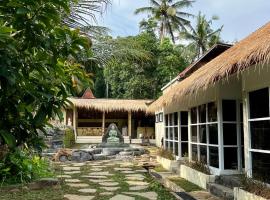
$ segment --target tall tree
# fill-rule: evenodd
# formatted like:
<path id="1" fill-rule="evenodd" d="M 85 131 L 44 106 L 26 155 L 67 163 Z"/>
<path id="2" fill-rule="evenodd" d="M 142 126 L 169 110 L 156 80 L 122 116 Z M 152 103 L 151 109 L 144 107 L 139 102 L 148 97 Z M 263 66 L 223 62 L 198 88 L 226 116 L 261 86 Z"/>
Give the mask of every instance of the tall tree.
<path id="1" fill-rule="evenodd" d="M 205 15 L 201 14 L 201 12 L 200 11 L 198 15 L 196 18 L 196 23 L 194 27 L 189 31 L 186 31 L 182 33 L 185 38 L 186 39 L 191 42 L 188 46 L 188 48 L 193 49 L 193 50 L 195 54 L 195 58 L 198 58 L 203 54 L 212 46 L 216 43 L 220 41 L 220 33 L 222 30 L 223 26 L 215 30 L 213 30 L 211 26 L 213 21 L 214 20 L 218 20 L 218 16 L 214 16 L 209 20 L 207 20 Z"/>
<path id="2" fill-rule="evenodd" d="M 158 22 L 158 29 L 161 42 L 166 36 L 170 36 L 170 37 L 174 44 L 176 38 L 174 32 L 177 31 L 182 30 L 180 31 L 186 30 L 191 27 L 190 22 L 188 18 L 193 16 L 193 15 L 186 12 L 182 11 L 184 7 L 185 8 L 191 6 L 194 1 L 190 0 L 150 0 L 150 6 L 136 9 L 135 14 L 144 13 L 148 13 L 154 19 Z"/>

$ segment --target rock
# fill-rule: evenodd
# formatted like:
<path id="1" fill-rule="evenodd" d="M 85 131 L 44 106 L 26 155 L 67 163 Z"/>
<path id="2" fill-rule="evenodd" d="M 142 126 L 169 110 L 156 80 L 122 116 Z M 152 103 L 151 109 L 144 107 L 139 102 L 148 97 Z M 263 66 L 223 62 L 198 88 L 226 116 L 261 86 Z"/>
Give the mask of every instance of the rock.
<path id="1" fill-rule="evenodd" d="M 133 155 L 133 152 L 129 151 L 128 152 L 124 151 L 119 152 L 119 155 L 124 156 L 128 156 Z"/>
<path id="2" fill-rule="evenodd" d="M 16 192 L 20 192 L 21 191 L 17 188 L 16 188 L 9 190 L 9 192 L 16 193 Z"/>
<path id="3" fill-rule="evenodd" d="M 64 155 L 60 155 L 59 158 L 60 163 L 61 162 L 65 162 L 68 161 L 68 156 Z"/>
<path id="4" fill-rule="evenodd" d="M 106 156 L 103 154 L 94 154 L 93 157 L 94 160 L 101 160 L 106 159 Z"/>
<path id="5" fill-rule="evenodd" d="M 135 200 L 135 198 L 133 197 L 131 197 L 124 195 L 119 194 L 111 198 L 109 199 L 111 200 Z"/>
<path id="6" fill-rule="evenodd" d="M 109 191 L 115 191 L 121 188 L 119 187 L 99 187 L 102 189 Z"/>
<path id="7" fill-rule="evenodd" d="M 88 160 L 93 160 L 93 156 L 92 153 L 85 151 L 79 150 L 75 150 L 77 151 L 73 151 L 72 154 L 71 159 L 74 161 L 81 162 L 90 161 Z"/>
<path id="8" fill-rule="evenodd" d="M 58 185 L 60 183 L 58 179 L 50 178 L 44 178 L 39 180 L 28 184 L 29 189 L 36 190 L 42 189 L 48 187 L 52 187 Z"/>
<path id="9" fill-rule="evenodd" d="M 96 193 L 97 190 L 95 189 L 87 188 L 83 188 L 85 189 L 80 189 L 77 191 L 84 193 Z"/>
<path id="10" fill-rule="evenodd" d="M 64 194 L 64 199 L 71 200 L 91 200 L 95 197 L 93 196 L 86 196 L 76 195 L 70 194 L 66 194 L 65 196 Z"/>

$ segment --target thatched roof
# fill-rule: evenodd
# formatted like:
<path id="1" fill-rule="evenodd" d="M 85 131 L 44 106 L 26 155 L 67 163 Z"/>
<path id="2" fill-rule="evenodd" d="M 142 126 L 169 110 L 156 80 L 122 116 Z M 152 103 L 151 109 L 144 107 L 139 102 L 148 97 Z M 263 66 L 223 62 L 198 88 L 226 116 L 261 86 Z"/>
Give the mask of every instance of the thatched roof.
<path id="1" fill-rule="evenodd" d="M 119 99 L 90 99 L 72 98 L 67 99 L 72 102 L 72 103 L 75 107 L 80 108 L 92 109 L 97 110 L 102 112 L 123 111 L 139 112 L 138 111 L 146 112 L 147 106 L 153 101 L 151 100 L 139 100 Z"/>
<path id="2" fill-rule="evenodd" d="M 163 96 L 152 104 L 150 106 L 148 110 L 150 113 L 172 103 L 181 102 L 181 98 L 191 95 L 200 91 L 205 90 L 218 81 L 222 79 L 228 78 L 231 74 L 239 73 L 245 69 L 252 66 L 262 66 L 267 63 L 269 63 L 270 55 L 270 22 L 239 42 L 229 49 L 196 71 L 188 77 L 180 82 L 171 86 L 170 90 L 166 94 L 166 98 Z"/>

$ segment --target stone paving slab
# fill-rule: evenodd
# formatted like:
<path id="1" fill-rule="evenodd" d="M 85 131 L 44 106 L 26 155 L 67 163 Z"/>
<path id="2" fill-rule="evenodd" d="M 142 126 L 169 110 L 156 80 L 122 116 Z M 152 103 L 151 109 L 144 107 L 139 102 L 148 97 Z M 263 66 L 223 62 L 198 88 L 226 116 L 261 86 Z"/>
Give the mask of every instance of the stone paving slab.
<path id="1" fill-rule="evenodd" d="M 64 198 L 68 200 L 91 200 L 96 197 L 94 196 L 87 196 L 75 195 L 71 194 L 67 194 L 63 196 L 65 197 Z"/>
<path id="2" fill-rule="evenodd" d="M 111 192 L 103 192 L 101 193 L 100 194 L 100 195 L 105 196 L 109 196 L 115 194 Z"/>
<path id="3" fill-rule="evenodd" d="M 84 193 L 96 193 L 97 190 L 96 189 L 88 188 L 83 188 L 85 189 L 80 189 L 77 191 Z"/>
<path id="4" fill-rule="evenodd" d="M 135 200 L 135 198 L 133 197 L 128 196 L 119 194 L 111 198 L 109 199 L 111 200 Z"/>
<path id="5" fill-rule="evenodd" d="M 133 186 L 129 188 L 130 191 L 134 191 L 143 190 L 148 188 L 148 186 Z"/>
<path id="6" fill-rule="evenodd" d="M 129 185 L 132 185 L 136 186 L 134 185 L 141 186 L 145 186 L 150 184 L 148 182 L 138 181 L 126 181 Z"/>
<path id="7" fill-rule="evenodd" d="M 78 188 L 90 187 L 89 186 L 89 185 L 85 183 L 68 183 L 67 185 L 71 187 Z"/>
<path id="8" fill-rule="evenodd" d="M 100 175 L 101 176 L 111 176 L 114 174 L 110 174 L 110 173 L 106 171 L 107 172 L 93 172 L 89 173 L 90 177 L 91 175 L 98 176 Z"/>
<path id="9" fill-rule="evenodd" d="M 123 192 L 124 194 L 131 195 L 139 196 L 152 200 L 157 200 L 158 195 L 157 194 L 156 192 Z"/>
<path id="10" fill-rule="evenodd" d="M 82 181 L 78 179 L 77 179 L 66 179 L 65 182 L 70 183 L 78 183 Z"/>
<path id="11" fill-rule="evenodd" d="M 90 180 L 92 179 L 88 180 L 95 183 L 102 183 L 107 182 L 111 182 L 114 180 L 106 179 L 96 179 Z"/>
<path id="12" fill-rule="evenodd" d="M 107 179 L 107 176 L 100 176 L 88 175 L 84 175 L 80 177 L 86 178 L 97 179 Z"/>
<path id="13" fill-rule="evenodd" d="M 80 169 L 80 167 L 63 167 L 63 170 L 66 171 L 79 171 Z"/>
<path id="14" fill-rule="evenodd" d="M 87 164 L 83 163 L 72 163 L 73 166 L 78 167 L 85 166 Z"/>
<path id="15" fill-rule="evenodd" d="M 136 174 L 138 172 L 132 171 L 121 171 L 122 173 L 127 174 Z"/>
<path id="16" fill-rule="evenodd" d="M 121 188 L 119 187 L 99 187 L 102 189 L 109 191 L 115 191 Z"/>
<path id="17" fill-rule="evenodd" d="M 91 168 L 90 171 L 92 171 L 99 172 L 103 170 L 102 168 Z"/>
<path id="18" fill-rule="evenodd" d="M 64 171 L 64 174 L 80 174 L 82 172 L 80 171 Z"/>
<path id="19" fill-rule="evenodd" d="M 116 186 L 120 184 L 116 182 L 102 182 L 100 183 L 99 184 L 99 185 L 106 186 Z"/>
<path id="20" fill-rule="evenodd" d="M 132 171 L 132 169 L 130 168 L 114 168 L 114 170 L 119 171 Z"/>
<path id="21" fill-rule="evenodd" d="M 71 176 L 69 175 L 58 175 L 57 178 L 71 178 Z"/>
<path id="22" fill-rule="evenodd" d="M 135 177 L 137 176 L 134 177 L 130 176 L 125 178 L 130 181 L 143 181 L 144 179 L 144 177 Z"/>

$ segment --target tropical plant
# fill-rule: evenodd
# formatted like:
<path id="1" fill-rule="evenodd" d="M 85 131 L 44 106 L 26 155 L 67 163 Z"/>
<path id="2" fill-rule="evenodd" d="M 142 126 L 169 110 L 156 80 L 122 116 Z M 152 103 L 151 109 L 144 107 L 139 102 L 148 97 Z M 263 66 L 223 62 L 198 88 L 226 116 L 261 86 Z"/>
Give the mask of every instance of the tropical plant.
<path id="1" fill-rule="evenodd" d="M 109 29 L 103 26 L 101 26 L 97 25 L 97 21 L 96 16 L 102 14 L 103 14 L 106 9 L 106 6 L 112 2 L 109 0 L 72 0 L 74 1 L 70 1 L 70 11 L 68 14 L 66 13 L 63 14 L 64 16 L 62 20 L 63 24 L 64 24 L 72 28 L 80 29 L 83 32 L 92 37 L 92 38 L 97 36 L 98 35 L 108 33 Z"/>
<path id="2" fill-rule="evenodd" d="M 201 12 L 200 11 L 198 15 L 196 18 L 196 25 L 190 31 L 186 31 L 182 33 L 185 39 L 186 39 L 191 42 L 188 46 L 188 48 L 192 50 L 195 54 L 195 58 L 198 58 L 204 54 L 209 48 L 215 44 L 220 41 L 220 33 L 222 30 L 223 26 L 215 30 L 213 30 L 211 26 L 213 21 L 214 20 L 218 20 L 218 16 L 214 16 L 209 20 L 207 20 L 205 15 L 201 14 Z"/>
<path id="3" fill-rule="evenodd" d="M 64 141 L 63 139 L 64 147 L 67 148 L 71 148 L 75 143 L 75 136 L 72 129 L 68 128 L 65 130 Z"/>
<path id="4" fill-rule="evenodd" d="M 191 27 L 190 22 L 187 18 L 192 17 L 193 15 L 183 11 L 181 10 L 184 8 L 191 6 L 194 1 L 190 0 L 150 0 L 150 6 L 136 9 L 135 14 L 144 13 L 150 14 L 150 16 L 158 22 L 159 35 L 161 42 L 166 36 L 170 36 L 174 44 L 176 38 L 174 32 L 184 31 Z"/>
<path id="5" fill-rule="evenodd" d="M 68 103 L 67 97 L 76 93 L 76 88 L 79 80 L 85 84 L 91 84 L 89 77 L 85 72 L 84 60 L 88 57 L 92 57 L 91 46 L 91 42 L 88 38 L 81 35 L 79 31 L 62 26 L 62 19 L 63 13 L 69 14 L 70 0 L 17 0 L 11 1 L 5 0 L 1 2 L 0 13 L 0 89 L 0 145 L 8 144 L 10 148 L 26 145 L 35 147 L 38 140 L 38 129 L 45 132 L 44 128 L 51 118 L 57 116 L 62 119 L 61 108 Z"/>

